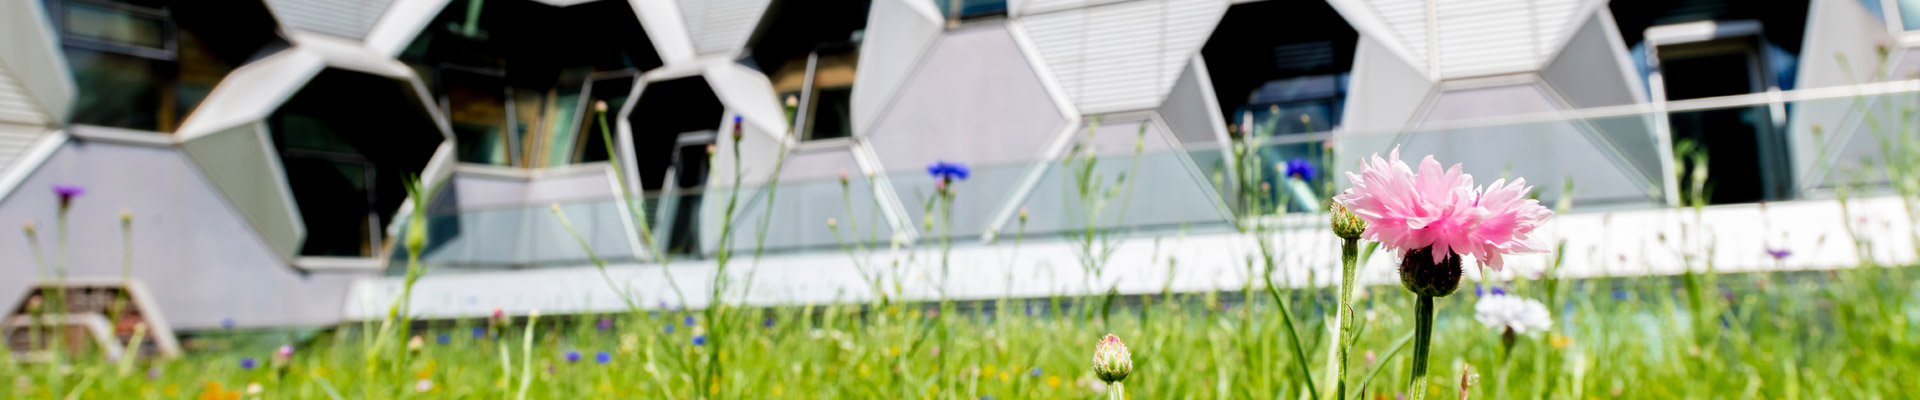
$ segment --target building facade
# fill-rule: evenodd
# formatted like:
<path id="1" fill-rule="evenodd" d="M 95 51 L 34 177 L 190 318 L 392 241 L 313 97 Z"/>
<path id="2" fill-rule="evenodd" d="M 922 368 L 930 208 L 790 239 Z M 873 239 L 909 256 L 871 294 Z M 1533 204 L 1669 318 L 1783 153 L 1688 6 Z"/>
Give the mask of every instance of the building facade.
<path id="1" fill-rule="evenodd" d="M 401 182 L 412 175 L 443 183 L 426 209 L 431 242 L 420 257 L 444 283 L 495 296 L 437 293 L 449 316 L 567 295 L 565 290 L 515 292 L 515 281 L 546 277 L 553 288 L 604 283 L 565 280 L 598 256 L 635 281 L 674 267 L 700 277 L 721 244 L 765 253 L 767 268 L 841 270 L 842 246 L 893 250 L 951 237 L 986 263 L 1013 238 L 1059 238 L 1090 223 L 1140 238 L 1228 232 L 1259 209 L 1314 212 L 1358 158 L 1395 149 L 1461 163 L 1478 177 L 1526 176 L 1545 202 L 1569 201 L 1587 210 L 1656 209 L 1698 198 L 1716 205 L 1823 198 L 1863 159 L 1885 158 L 1882 128 L 1911 93 L 1920 0 L 1719 1 L 1715 0 L 829 0 L 7 0 L 0 13 L 0 218 L 51 226 L 59 217 L 50 184 L 84 185 L 66 223 L 72 274 L 119 276 L 125 249 L 134 253 L 132 276 L 144 282 L 177 329 L 322 324 L 370 315 L 408 256 L 395 243 L 413 208 Z M 0 240 L 0 299 L 16 299 L 37 276 L 25 240 Z M 829 297 L 859 277 L 825 271 L 764 295 L 767 303 Z M 947 215 L 929 204 L 936 188 L 924 169 L 937 161 L 971 165 Z M 1071 164 L 1089 158 L 1111 194 L 1079 192 Z M 1267 168 L 1298 159 L 1314 166 L 1307 174 Z M 135 222 L 125 245 L 117 221 L 124 208 Z M 1116 261 L 1143 270 L 1160 259 L 1156 255 Z M 1250 203 L 1248 194 L 1288 199 L 1275 206 Z M 1699 169 L 1714 171 L 1698 187 L 1688 178 Z M 1695 164 L 1687 151 L 1702 148 L 1714 155 Z M 554 217 L 565 212 L 580 240 Z M 744 239 L 720 240 L 728 224 Z"/>

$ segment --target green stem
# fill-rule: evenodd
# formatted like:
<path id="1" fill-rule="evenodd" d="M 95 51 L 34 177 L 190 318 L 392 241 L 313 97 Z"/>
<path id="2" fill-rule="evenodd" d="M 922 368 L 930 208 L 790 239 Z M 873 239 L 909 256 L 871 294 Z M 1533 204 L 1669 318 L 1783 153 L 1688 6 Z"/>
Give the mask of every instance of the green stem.
<path id="1" fill-rule="evenodd" d="M 1306 360 L 1307 356 L 1300 344 L 1299 335 L 1293 321 L 1287 302 L 1282 298 L 1269 280 L 1267 284 L 1267 290 L 1274 301 L 1276 306 L 1280 311 L 1289 341 L 1296 356 L 1295 358 L 1297 366 L 1300 370 L 1299 377 L 1306 387 L 1309 393 L 1309 397 L 1316 399 L 1320 398 L 1311 376 L 1311 371 Z"/>
<path id="2" fill-rule="evenodd" d="M 1108 385 L 1108 400 L 1125 400 L 1126 398 L 1122 382 L 1113 382 Z"/>
<path id="3" fill-rule="evenodd" d="M 1354 315 L 1352 295 L 1356 281 L 1355 277 L 1357 268 L 1358 250 L 1358 239 L 1342 238 L 1342 281 L 1339 294 L 1338 329 L 1335 338 L 1337 349 L 1337 361 L 1335 371 L 1336 399 L 1345 399 L 1347 391 L 1346 379 L 1351 340 L 1350 336 L 1353 331 Z"/>
<path id="4" fill-rule="evenodd" d="M 1411 374 L 1408 391 L 1412 399 L 1419 400 L 1425 397 L 1427 383 L 1425 377 L 1428 368 L 1434 317 L 1434 297 L 1425 295 L 1419 295 L 1416 305 L 1416 327 L 1412 360 Z"/>

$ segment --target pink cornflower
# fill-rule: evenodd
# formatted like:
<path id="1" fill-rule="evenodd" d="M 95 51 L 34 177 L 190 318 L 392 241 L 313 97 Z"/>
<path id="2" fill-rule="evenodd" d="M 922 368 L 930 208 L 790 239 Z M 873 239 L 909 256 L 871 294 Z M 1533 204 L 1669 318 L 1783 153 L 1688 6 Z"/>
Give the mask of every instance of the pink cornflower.
<path id="1" fill-rule="evenodd" d="M 1526 196 L 1531 189 L 1523 179 L 1499 180 L 1483 188 L 1474 187 L 1471 175 L 1462 173 L 1459 163 L 1445 170 L 1430 154 L 1421 161 L 1418 173 L 1400 159 L 1397 146 L 1385 160 L 1375 153 L 1359 174 L 1347 173 L 1354 186 L 1333 199 L 1368 223 L 1362 237 L 1405 254 L 1411 251 L 1430 247 L 1436 264 L 1455 254 L 1472 254 L 1483 264 L 1500 271 L 1503 264 L 1502 255 L 1545 252 L 1545 247 L 1529 235 L 1553 213 Z"/>

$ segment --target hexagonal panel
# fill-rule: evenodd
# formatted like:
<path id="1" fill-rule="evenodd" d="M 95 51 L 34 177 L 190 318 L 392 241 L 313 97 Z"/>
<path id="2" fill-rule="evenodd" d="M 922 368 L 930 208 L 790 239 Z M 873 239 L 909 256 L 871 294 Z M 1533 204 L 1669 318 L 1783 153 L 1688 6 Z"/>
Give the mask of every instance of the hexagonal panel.
<path id="1" fill-rule="evenodd" d="M 729 55 L 742 49 L 768 9 L 771 0 L 678 0 L 678 6 L 697 54 L 702 55 Z"/>
<path id="2" fill-rule="evenodd" d="M 310 256 L 372 257 L 378 255 L 387 238 L 381 237 L 407 195 L 402 179 L 420 174 L 445 137 L 410 85 L 385 77 L 358 72 L 333 69 L 323 71 L 264 121 L 306 230 L 300 254 Z"/>
<path id="3" fill-rule="evenodd" d="M 858 64 L 860 72 L 856 77 L 851 100 L 853 127 L 856 135 L 865 136 L 872 134 L 881 111 L 893 102 L 896 94 L 944 30 L 942 19 L 930 0 L 874 0 L 871 6 L 865 34 L 861 43 Z"/>
<path id="4" fill-rule="evenodd" d="M 1009 32 L 1000 26 L 984 26 L 947 32 L 902 89 L 894 102 L 879 119 L 868 142 L 900 200 L 912 215 L 910 221 L 920 221 L 920 203 L 931 193 L 933 181 L 925 176 L 924 167 L 937 160 L 972 164 L 975 176 L 959 186 L 963 192 L 955 206 L 955 235 L 979 235 L 993 211 L 1010 200 L 1006 197 L 1025 180 L 1034 164 L 1052 162 L 1048 151 L 1068 121 Z"/>

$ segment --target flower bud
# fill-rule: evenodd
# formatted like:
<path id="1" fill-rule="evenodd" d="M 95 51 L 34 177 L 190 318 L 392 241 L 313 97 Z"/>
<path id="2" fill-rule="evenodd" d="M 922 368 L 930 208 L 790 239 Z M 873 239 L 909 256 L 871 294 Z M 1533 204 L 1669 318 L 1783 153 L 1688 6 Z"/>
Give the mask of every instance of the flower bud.
<path id="1" fill-rule="evenodd" d="M 742 117 L 737 115 L 732 118 L 732 139 L 737 143 L 743 138 Z"/>
<path id="2" fill-rule="evenodd" d="M 132 212 L 130 208 L 122 207 L 120 215 L 120 220 L 123 226 L 131 224 Z"/>
<path id="3" fill-rule="evenodd" d="M 1360 219 L 1343 205 L 1336 203 L 1331 206 L 1331 226 L 1336 236 L 1348 240 L 1357 240 L 1365 230 L 1367 225 L 1366 222 Z"/>
<path id="4" fill-rule="evenodd" d="M 36 230 L 36 223 L 30 219 L 23 222 L 22 226 L 23 230 L 27 235 L 31 235 L 35 234 Z"/>
<path id="5" fill-rule="evenodd" d="M 1123 381 L 1132 370 L 1131 356 L 1125 344 L 1115 335 L 1109 334 L 1102 338 L 1096 348 L 1096 352 L 1093 358 L 1093 371 L 1098 378 L 1105 382 L 1110 383 Z"/>
<path id="6" fill-rule="evenodd" d="M 849 184 L 849 172 L 844 168 L 839 170 L 838 178 L 840 183 L 843 187 Z"/>
<path id="7" fill-rule="evenodd" d="M 1407 252 L 1400 265 L 1399 272 L 1403 285 L 1409 290 L 1417 294 L 1433 297 L 1444 297 L 1450 295 L 1457 289 L 1463 273 L 1460 255 L 1450 253 L 1439 263 L 1434 263 L 1432 246 Z"/>
<path id="8" fill-rule="evenodd" d="M 605 100 L 596 100 L 594 109 L 597 112 L 603 113 L 607 111 L 608 106 Z"/>
<path id="9" fill-rule="evenodd" d="M 836 228 L 837 228 L 837 220 L 834 218 L 829 217 L 826 221 L 827 226 L 831 229 Z"/>
<path id="10" fill-rule="evenodd" d="M 1028 217 L 1028 210 L 1026 206 L 1022 206 L 1018 211 L 1018 215 L 1019 221 L 1023 223 L 1027 221 Z"/>
<path id="11" fill-rule="evenodd" d="M 424 345 L 424 340 L 421 336 L 415 335 L 407 342 L 407 350 L 413 353 L 417 353 L 423 349 Z"/>

